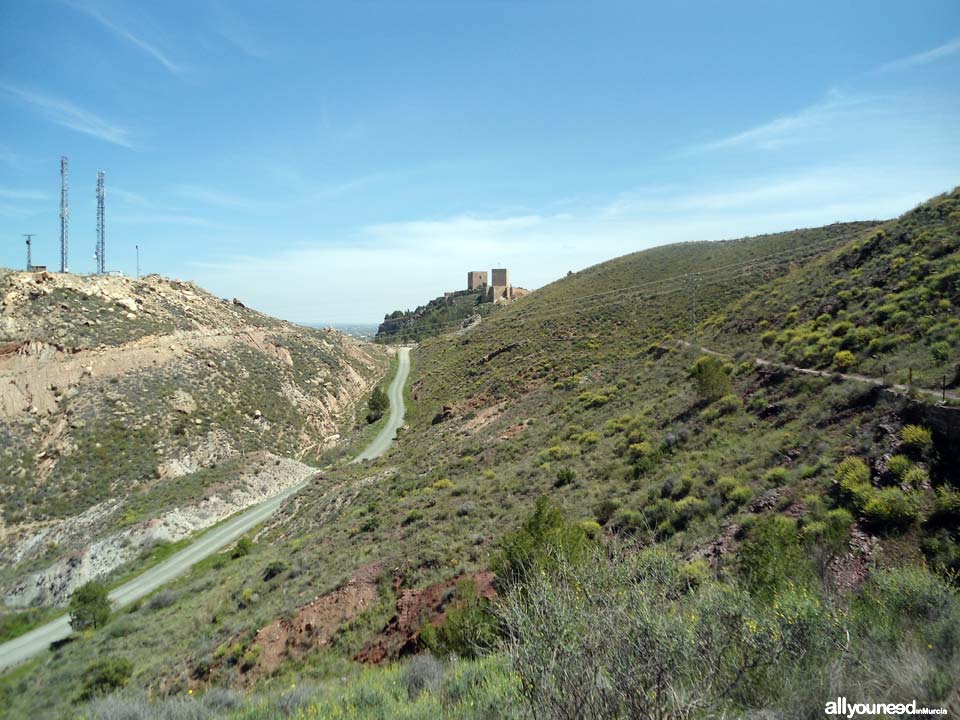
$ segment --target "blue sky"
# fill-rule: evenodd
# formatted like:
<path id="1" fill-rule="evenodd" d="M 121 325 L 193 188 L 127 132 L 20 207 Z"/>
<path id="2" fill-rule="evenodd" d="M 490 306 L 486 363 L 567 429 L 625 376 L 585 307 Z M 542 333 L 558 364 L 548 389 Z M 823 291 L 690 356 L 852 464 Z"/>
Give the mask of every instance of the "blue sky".
<path id="1" fill-rule="evenodd" d="M 35 232 L 35 262 L 58 265 L 59 156 L 69 155 L 71 168 L 71 270 L 94 270 L 96 171 L 107 172 L 107 266 L 133 274 L 135 244 L 141 247 L 144 270 L 195 281 L 215 292 L 298 322 L 376 321 L 393 308 L 410 307 L 465 284 L 466 270 L 509 266 L 513 283 L 533 288 L 604 259 L 667 242 L 735 237 L 844 220 L 891 217 L 960 183 L 960 10 L 959 2 L 575 2 L 481 1 L 295 3 L 32 0 L 0 3 L 0 266 L 20 267 L 25 260 L 22 233 Z"/>

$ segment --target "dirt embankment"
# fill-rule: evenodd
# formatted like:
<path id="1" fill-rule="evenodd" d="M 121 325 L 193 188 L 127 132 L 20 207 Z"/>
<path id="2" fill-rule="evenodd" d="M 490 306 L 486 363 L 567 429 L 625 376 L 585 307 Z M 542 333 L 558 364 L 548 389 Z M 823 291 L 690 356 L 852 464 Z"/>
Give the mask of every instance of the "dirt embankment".
<path id="1" fill-rule="evenodd" d="M 471 574 L 459 576 L 445 582 L 417 590 L 409 589 L 403 590 L 397 602 L 397 613 L 383 630 L 357 654 L 355 659 L 363 663 L 376 664 L 417 652 L 419 648 L 420 629 L 428 623 L 438 628 L 445 621 L 447 604 L 454 598 L 456 585 L 464 579 L 474 582 L 478 597 L 489 599 L 496 598 L 495 577 L 491 571 L 482 571 Z"/>
<path id="2" fill-rule="evenodd" d="M 373 606 L 378 600 L 380 582 L 384 572 L 384 563 L 378 562 L 359 568 L 347 583 L 301 607 L 292 619 L 281 618 L 258 631 L 250 645 L 258 648 L 256 663 L 242 669 L 241 684 L 250 685 L 276 671 L 284 661 L 302 658 L 319 648 L 328 645 L 342 626 Z M 461 576 L 421 589 L 399 589 L 401 577 L 393 576 L 393 591 L 400 592 L 394 617 L 354 658 L 363 663 L 376 664 L 418 652 L 420 631 L 424 624 L 439 626 L 445 621 L 447 604 L 455 598 L 455 587 L 465 578 L 475 584 L 479 596 L 488 599 L 496 598 L 495 577 L 489 570 Z"/>
<path id="3" fill-rule="evenodd" d="M 92 542 L 88 534 L 113 516 L 120 505 L 115 499 L 97 505 L 78 516 L 61 521 L 25 538 L 13 546 L 5 560 L 14 564 L 41 555 L 49 546 L 81 548 L 61 558 L 43 570 L 19 578 L 4 589 L 3 599 L 5 604 L 16 607 L 36 605 L 65 605 L 74 590 L 86 582 L 103 576 L 133 560 L 159 542 L 177 542 L 275 494 L 317 473 L 313 467 L 264 452 L 248 456 L 246 468 L 229 487 L 211 488 L 209 494 L 196 504 L 170 510 L 156 518 L 142 521 Z"/>
<path id="4" fill-rule="evenodd" d="M 376 602 L 378 595 L 378 582 L 384 570 L 384 563 L 378 562 L 363 567 L 356 571 L 349 581 L 337 589 L 318 598 L 300 608 L 295 617 L 289 620 L 282 618 L 259 630 L 253 642 L 260 650 L 256 664 L 243 673 L 244 684 L 250 684 L 256 679 L 270 674 L 277 669 L 284 660 L 299 658 L 316 649 L 327 645 L 341 626 L 357 616 Z"/>

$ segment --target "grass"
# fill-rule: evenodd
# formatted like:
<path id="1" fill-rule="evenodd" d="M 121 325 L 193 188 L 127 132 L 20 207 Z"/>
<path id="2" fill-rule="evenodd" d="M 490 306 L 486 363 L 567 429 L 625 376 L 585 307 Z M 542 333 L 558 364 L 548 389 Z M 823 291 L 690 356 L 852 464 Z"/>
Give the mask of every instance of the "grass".
<path id="1" fill-rule="evenodd" d="M 13 639 L 57 618 L 66 611 L 62 608 L 54 608 L 30 608 L 22 610 L 6 609 L 0 614 L 0 643 Z"/>

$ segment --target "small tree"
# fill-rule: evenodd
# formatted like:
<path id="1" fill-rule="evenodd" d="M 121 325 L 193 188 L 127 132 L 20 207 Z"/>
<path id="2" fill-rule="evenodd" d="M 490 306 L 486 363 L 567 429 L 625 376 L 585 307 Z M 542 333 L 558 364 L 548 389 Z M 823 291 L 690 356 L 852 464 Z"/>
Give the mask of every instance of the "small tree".
<path id="1" fill-rule="evenodd" d="M 99 628 L 107 623 L 111 614 L 111 606 L 106 586 L 96 581 L 90 581 L 76 590 L 71 597 L 70 606 L 70 624 L 72 629 L 76 631 Z"/>
<path id="2" fill-rule="evenodd" d="M 711 355 L 701 355 L 690 369 L 690 375 L 696 386 L 698 394 L 706 401 L 713 402 L 731 393 L 732 386 L 730 378 L 731 367 L 718 357 Z"/>
<path id="3" fill-rule="evenodd" d="M 373 423 L 380 419 L 385 413 L 390 405 L 389 399 L 386 393 L 380 387 L 376 387 L 368 401 L 368 410 L 367 419 L 368 423 Z"/>

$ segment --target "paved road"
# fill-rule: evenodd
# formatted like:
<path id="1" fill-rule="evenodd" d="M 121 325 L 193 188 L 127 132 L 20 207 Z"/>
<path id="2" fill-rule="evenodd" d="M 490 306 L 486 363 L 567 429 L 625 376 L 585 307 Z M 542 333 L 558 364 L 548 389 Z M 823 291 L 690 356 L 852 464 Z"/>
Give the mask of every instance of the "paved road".
<path id="1" fill-rule="evenodd" d="M 351 462 L 355 463 L 375 458 L 383 454 L 391 445 L 396 436 L 397 431 L 403 423 L 405 415 L 405 408 L 403 392 L 410 366 L 409 353 L 409 348 L 403 347 L 399 349 L 398 368 L 396 375 L 388 390 L 388 395 L 390 402 L 390 413 L 386 424 L 370 444 Z"/>
<path id="2" fill-rule="evenodd" d="M 123 606 L 147 595 L 187 571 L 192 565 L 209 556 L 270 517 L 286 499 L 298 492 L 313 479 L 309 478 L 234 516 L 166 560 L 112 591 L 110 597 L 115 606 Z M 52 643 L 70 635 L 69 618 L 65 615 L 0 646 L 0 672 L 42 652 Z M 398 369 L 388 392 L 391 404 L 387 424 L 368 446 L 352 462 L 375 458 L 384 453 L 390 446 L 405 417 L 403 391 L 409 372 L 409 348 L 400 348 Z"/>

